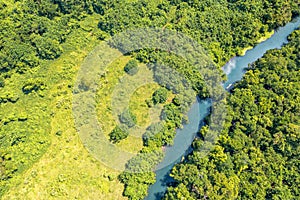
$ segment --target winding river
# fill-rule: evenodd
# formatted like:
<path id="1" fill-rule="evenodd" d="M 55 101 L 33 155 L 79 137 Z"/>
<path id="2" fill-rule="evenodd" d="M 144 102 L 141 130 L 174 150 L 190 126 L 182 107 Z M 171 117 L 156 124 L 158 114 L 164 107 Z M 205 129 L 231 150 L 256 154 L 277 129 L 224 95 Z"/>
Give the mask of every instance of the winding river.
<path id="1" fill-rule="evenodd" d="M 148 195 L 144 200 L 157 200 L 162 199 L 163 195 L 167 189 L 167 185 L 173 181 L 169 175 L 171 170 L 175 164 L 181 161 L 182 156 L 186 155 L 192 150 L 190 146 L 195 136 L 197 131 L 201 128 L 202 124 L 202 120 L 207 116 L 210 105 L 209 101 L 200 101 L 197 99 L 196 103 L 193 104 L 189 112 L 188 111 L 189 124 L 184 125 L 183 129 L 178 129 L 174 141 L 174 145 L 166 148 L 165 155 L 164 159 L 161 164 L 162 166 L 167 163 L 171 160 L 177 159 L 167 166 L 157 171 L 156 172 L 156 182 L 150 186 L 148 191 Z M 237 81 L 241 80 L 243 76 L 248 65 L 252 63 L 263 56 L 266 51 L 270 49 L 280 48 L 283 45 L 288 42 L 287 36 L 300 26 L 300 17 L 296 18 L 296 19 L 275 31 L 275 33 L 268 39 L 260 43 L 252 49 L 247 51 L 244 56 L 238 56 L 233 58 L 222 68 L 228 79 L 223 85 L 226 90 L 233 84 Z"/>

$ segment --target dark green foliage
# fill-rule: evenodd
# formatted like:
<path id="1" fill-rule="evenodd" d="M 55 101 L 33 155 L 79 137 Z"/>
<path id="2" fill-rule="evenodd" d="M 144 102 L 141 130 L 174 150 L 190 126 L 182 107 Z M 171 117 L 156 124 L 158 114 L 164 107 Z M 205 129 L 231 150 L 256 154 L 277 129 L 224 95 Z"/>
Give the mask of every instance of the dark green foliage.
<path id="1" fill-rule="evenodd" d="M 9 161 L 11 161 L 12 157 L 12 156 L 7 153 L 3 152 L 0 151 L 0 166 L 1 176 L 1 180 L 6 180 L 12 177 L 13 173 L 17 171 L 17 167 L 10 163 Z"/>
<path id="2" fill-rule="evenodd" d="M 157 165 L 162 158 L 163 155 L 162 155 L 161 151 L 151 151 L 151 153 L 149 154 L 145 154 L 141 153 L 136 156 L 129 161 L 126 165 L 126 168 L 131 171 L 129 172 L 122 172 L 119 176 L 119 180 L 123 183 L 125 184 L 125 189 L 123 193 L 124 196 L 129 197 L 129 199 L 136 200 L 143 199 L 147 194 L 148 187 L 155 182 L 155 175 L 152 171 L 153 167 Z M 144 152 L 148 150 L 144 148 Z"/>
<path id="3" fill-rule="evenodd" d="M 127 74 L 132 75 L 136 74 L 138 71 L 138 62 L 135 60 L 131 60 L 125 65 L 124 70 Z"/>
<path id="4" fill-rule="evenodd" d="M 128 134 L 129 133 L 125 130 L 124 130 L 118 126 L 116 126 L 109 135 L 110 139 L 110 141 L 114 143 L 118 143 L 122 140 L 126 138 L 127 138 Z"/>
<path id="5" fill-rule="evenodd" d="M 174 105 L 179 106 L 183 104 L 184 103 L 183 96 L 182 95 L 178 95 L 175 97 L 174 98 L 172 102 Z"/>
<path id="6" fill-rule="evenodd" d="M 0 52 L 0 70 L 3 71 L 8 71 L 14 68 L 16 68 L 19 72 L 23 72 L 24 71 L 26 67 L 33 67 L 37 66 L 39 62 L 37 58 L 33 47 L 24 43 L 20 43 L 8 40 L 3 47 Z"/>
<path id="7" fill-rule="evenodd" d="M 18 95 L 15 94 L 10 92 L 5 92 L 1 94 L 0 95 L 0 103 L 12 102 L 13 103 L 17 102 L 19 98 Z"/>
<path id="8" fill-rule="evenodd" d="M 152 98 L 152 100 L 154 104 L 155 106 L 155 104 L 164 103 L 166 102 L 168 96 L 168 92 L 166 88 L 163 87 L 158 89 L 153 93 Z"/>
<path id="9" fill-rule="evenodd" d="M 88 1 L 64 1 L 46 0 L 40 1 L 27 0 L 23 1 L 16 1 L 15 3 L 16 9 L 11 9 L 12 5 L 7 5 L 3 2 L 1 4 L 3 8 L 0 12 L 1 19 L 0 26 L 0 71 L 9 71 L 16 68 L 18 72 L 22 73 L 27 70 L 28 67 L 37 67 L 40 63 L 39 58 L 44 59 L 53 59 L 58 57 L 62 52 L 61 44 L 64 43 L 66 35 L 69 34 L 72 29 L 76 27 L 76 20 L 83 18 L 87 13 L 91 13 L 96 2 Z M 103 5 L 98 1 L 98 8 Z M 6 2 L 10 4 L 14 4 L 14 2 Z"/>
<path id="10" fill-rule="evenodd" d="M 62 136 L 62 131 L 60 130 L 55 133 L 57 136 Z"/>
<path id="11" fill-rule="evenodd" d="M 180 127 L 181 125 L 183 115 L 179 107 L 174 104 L 169 104 L 165 106 L 162 112 L 161 117 L 164 120 L 169 121 L 175 124 L 176 127 Z"/>
<path id="12" fill-rule="evenodd" d="M 100 0 L 67 0 L 69 1 L 63 0 L 50 0 L 54 3 L 58 5 L 58 7 L 59 11 L 65 14 L 70 14 L 75 18 L 80 18 L 84 12 L 85 14 L 90 14 L 94 12 L 94 11 L 98 13 L 103 13 L 103 8 L 104 6 L 109 4 L 110 3 L 105 1 L 107 0 L 98 1 Z"/>
<path id="13" fill-rule="evenodd" d="M 62 52 L 62 48 L 59 43 L 58 41 L 50 39 L 50 38 L 37 37 L 33 41 L 37 49 L 37 52 L 40 58 L 43 59 L 54 59 L 58 57 L 59 57 Z"/>
<path id="14" fill-rule="evenodd" d="M 155 124 L 151 124 L 147 129 L 145 133 L 144 132 L 142 139 L 143 137 L 144 146 L 152 146 L 150 145 L 151 139 L 152 141 L 156 134 L 157 134 L 161 131 L 163 130 L 163 124 L 161 123 L 153 123 Z"/>
<path id="15" fill-rule="evenodd" d="M 46 87 L 42 80 L 40 79 L 31 79 L 27 80 L 27 81 L 22 88 L 22 91 L 26 94 L 27 94 L 33 91 L 44 90 Z"/>
<path id="16" fill-rule="evenodd" d="M 119 115 L 119 119 L 122 124 L 124 124 L 130 128 L 134 126 L 135 126 L 135 125 L 137 122 L 136 117 L 129 109 L 125 109 L 122 114 Z"/>
<path id="17" fill-rule="evenodd" d="M 5 86 L 5 81 L 3 77 L 0 77 L 0 88 Z"/>
<path id="18" fill-rule="evenodd" d="M 187 61 L 175 55 L 164 52 L 149 52 L 149 55 L 152 61 L 150 62 L 162 63 L 168 66 L 167 68 L 156 64 L 154 68 L 156 81 L 160 84 L 163 85 L 174 93 L 183 95 L 190 98 L 190 94 L 185 94 L 191 89 L 193 89 L 199 97 L 203 98 L 207 98 L 208 96 L 202 76 L 197 66 L 190 65 L 192 61 Z M 185 100 L 189 102 L 186 98 Z M 167 72 L 170 71 L 170 73 Z M 194 95 L 193 96 L 194 99 Z"/>
<path id="19" fill-rule="evenodd" d="M 175 129 L 177 128 L 173 122 L 172 121 L 168 121 L 168 122 L 156 124 L 152 124 L 143 135 L 143 138 L 144 146 L 149 147 L 149 149 L 152 149 L 159 148 L 166 145 L 171 145 L 173 144 L 173 140 L 175 133 Z"/>
<path id="20" fill-rule="evenodd" d="M 193 145 L 194 151 L 184 162 L 175 166 L 172 171 L 172 175 L 176 181 L 175 186 L 169 187 L 164 199 L 177 199 L 183 195 L 192 199 L 201 199 L 205 198 L 214 199 L 297 199 L 300 193 L 299 187 L 300 181 L 299 167 L 300 163 L 299 156 L 300 129 L 299 122 L 300 105 L 299 101 L 300 91 L 300 63 L 298 58 L 300 54 L 300 31 L 296 30 L 289 37 L 290 42 L 281 49 L 270 50 L 259 60 L 252 64 L 242 80 L 236 84 L 231 94 L 228 98 L 228 112 L 227 121 L 217 143 L 207 157 L 203 155 L 203 147 L 208 144 L 200 138 L 194 141 Z M 204 127 L 201 131 L 201 135 L 205 135 L 208 127 Z"/>
<path id="21" fill-rule="evenodd" d="M 60 56 L 63 48 L 69 50 L 64 44 L 69 33 L 82 29 L 103 40 L 108 33 L 112 35 L 128 28 L 143 27 L 158 27 L 177 30 L 192 37 L 205 47 L 214 61 L 221 66 L 245 47 L 252 45 L 267 31 L 284 24 L 299 13 L 299 3 L 295 1 L 272 0 L 260 1 L 217 1 L 213 0 L 195 1 L 151 1 L 67 0 L 32 0 L 16 1 L 8 0 L 0 2 L 0 73 L 8 74 L 16 72 L 21 73 L 31 72 L 34 67 L 44 67 L 45 60 L 51 60 Z M 259 63 L 261 70 L 271 68 L 277 62 L 281 64 L 274 70 L 261 73 L 256 66 L 252 73 L 254 77 L 260 76 L 252 86 L 262 89 L 261 94 L 254 93 L 252 88 L 246 88 L 247 82 L 241 82 L 230 100 L 232 108 L 231 122 L 226 126 L 231 128 L 229 133 L 224 133 L 224 137 L 216 149 L 206 161 L 196 152 L 191 158 L 191 163 L 197 162 L 197 166 L 178 166 L 179 177 L 173 173 L 175 178 L 180 184 L 168 193 L 170 199 L 193 198 L 198 195 L 205 199 L 209 190 L 211 199 L 222 198 L 229 199 L 237 196 L 237 188 L 241 188 L 239 195 L 244 198 L 288 198 L 299 195 L 297 187 L 300 183 L 297 168 L 299 161 L 299 148 L 295 148 L 299 141 L 299 119 L 291 113 L 299 113 L 297 86 L 299 63 L 292 62 L 299 59 L 299 44 L 295 38 L 299 37 L 299 33 L 294 33 L 292 42 L 295 46 L 283 53 L 292 60 L 277 60 L 280 55 L 277 51 L 264 63 Z M 40 157 L 49 145 L 48 136 L 51 120 L 47 105 L 36 103 L 35 94 L 45 90 L 46 86 L 43 80 L 33 78 L 18 87 L 26 94 L 26 103 L 30 103 L 30 114 L 14 113 L 10 115 L 4 114 L 0 116 L 1 127 L 0 132 L 0 197 L 7 185 L 6 181 L 12 178 L 17 172 L 21 173 Z M 200 73 L 187 62 L 169 53 L 147 49 L 135 52 L 135 56 L 151 68 L 151 63 L 160 62 L 179 72 L 189 83 L 185 84 L 177 78 L 157 70 L 156 77 L 168 89 L 177 94 L 172 102 L 164 107 L 162 115 L 166 121 L 162 125 L 149 128 L 143 137 L 145 147 L 140 152 L 149 152 L 160 149 L 164 145 L 172 144 L 176 128 L 180 127 L 184 115 L 195 96 L 186 92 L 186 87 L 191 87 L 202 99 L 209 96 Z M 147 192 L 148 186 L 155 181 L 155 175 L 152 171 L 148 173 L 122 173 L 120 179 L 125 185 L 124 195 L 131 199 L 143 199 Z M 159 152 L 139 161 L 139 155 L 128 163 L 127 169 L 153 170 L 162 157 Z M 98 26 L 102 31 L 98 32 L 91 29 L 89 25 L 79 25 L 78 21 L 94 11 L 102 15 Z M 1 93 L 0 104 L 19 103 L 19 94 L 11 93 Z M 136 122 L 135 117 L 127 110 L 119 116 L 121 122 L 132 128 Z M 276 73 L 281 71 L 281 65 L 285 66 L 284 77 Z M 122 138 L 125 134 L 118 130 L 115 138 Z M 127 72 L 134 74 L 138 68 L 131 67 Z M 198 147 L 204 144 L 199 141 L 194 146 Z M 4 86 L 4 81 L 0 79 L 0 87 Z M 281 175 L 275 180 L 274 173 Z M 291 87 L 287 88 L 288 84 L 282 80 L 287 80 Z M 56 136 L 64 136 L 58 131 Z M 272 94 L 279 90 L 280 95 Z M 256 102 L 263 104 L 263 109 Z M 74 38 L 74 44 L 79 43 Z M 286 167 L 286 162 L 292 164 Z M 245 78 L 253 79 L 250 75 Z M 164 101 L 158 98 L 159 102 Z M 36 110 L 40 111 L 37 115 Z"/>
<path id="22" fill-rule="evenodd" d="M 112 6 L 104 12 L 103 18 L 99 21 L 99 28 L 107 32 L 112 35 L 129 28 L 142 27 L 157 27 L 174 29 L 184 33 L 192 37 L 199 42 L 208 50 L 214 61 L 221 66 L 227 62 L 230 58 L 240 52 L 240 50 L 248 46 L 253 46 L 258 39 L 266 32 L 284 24 L 291 20 L 292 16 L 299 14 L 299 3 L 292 1 L 276 0 L 278 1 L 269 0 L 263 1 L 257 0 L 249 2 L 247 1 L 218 1 L 214 0 L 194 1 L 187 1 L 183 0 L 173 1 L 153 1 L 143 0 L 128 2 L 124 1 L 116 2 L 112 2 Z"/>

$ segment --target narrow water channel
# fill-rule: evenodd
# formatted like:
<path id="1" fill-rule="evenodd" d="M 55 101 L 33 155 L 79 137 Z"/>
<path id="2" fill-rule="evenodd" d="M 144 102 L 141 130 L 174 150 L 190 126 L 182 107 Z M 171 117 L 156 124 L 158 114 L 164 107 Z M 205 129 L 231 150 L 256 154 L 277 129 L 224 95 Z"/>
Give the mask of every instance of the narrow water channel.
<path id="1" fill-rule="evenodd" d="M 210 107 L 210 103 L 207 101 L 201 101 L 197 100 L 192 106 L 188 114 L 189 124 L 184 125 L 183 129 L 178 129 L 174 141 L 174 145 L 166 148 L 165 152 L 166 151 L 164 159 L 161 164 L 162 167 L 166 163 L 170 163 L 167 167 L 165 167 L 157 171 L 156 172 L 156 182 L 150 186 L 148 191 L 148 195 L 145 200 L 161 200 L 167 188 L 167 185 L 173 181 L 169 175 L 171 170 L 175 164 L 181 161 L 182 156 L 186 155 L 191 150 L 190 146 L 197 132 L 201 126 L 202 121 L 208 113 L 208 108 Z M 243 76 L 248 65 L 252 63 L 263 56 L 266 51 L 270 49 L 280 48 L 280 47 L 288 42 L 287 37 L 291 33 L 300 26 L 300 17 L 296 18 L 296 19 L 275 31 L 275 32 L 270 38 L 265 41 L 260 43 L 250 50 L 248 50 L 244 56 L 237 56 L 232 59 L 222 68 L 228 79 L 224 84 L 224 88 L 227 89 L 233 84 L 237 81 L 242 79 Z M 169 162 L 172 160 L 173 162 Z"/>

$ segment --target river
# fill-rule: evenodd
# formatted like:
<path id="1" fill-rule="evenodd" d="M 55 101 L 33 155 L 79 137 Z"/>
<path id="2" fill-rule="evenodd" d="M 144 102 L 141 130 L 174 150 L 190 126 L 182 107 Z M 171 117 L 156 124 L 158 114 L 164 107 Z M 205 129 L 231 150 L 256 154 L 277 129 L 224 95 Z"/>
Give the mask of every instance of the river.
<path id="1" fill-rule="evenodd" d="M 184 125 L 183 129 L 179 129 L 176 131 L 176 135 L 174 139 L 174 145 L 166 148 L 165 153 L 165 157 L 160 165 L 162 166 L 166 165 L 163 163 L 170 163 L 170 160 L 174 160 L 169 165 L 161 169 L 156 171 L 156 182 L 150 186 L 148 191 L 148 195 L 144 200 L 157 200 L 162 199 L 163 195 L 167 189 L 167 185 L 173 181 L 169 175 L 171 170 L 175 164 L 180 162 L 182 157 L 188 154 L 192 150 L 190 146 L 195 136 L 197 131 L 201 128 L 202 120 L 207 116 L 210 105 L 209 101 L 201 101 L 197 100 L 192 106 L 188 113 L 189 123 L 190 124 Z M 296 19 L 275 31 L 275 33 L 268 39 L 260 43 L 250 50 L 248 50 L 244 56 L 238 56 L 233 58 L 222 68 L 224 72 L 227 76 L 227 80 L 224 84 L 224 88 L 227 89 L 233 84 L 237 81 L 241 80 L 245 72 L 248 65 L 252 63 L 263 56 L 267 50 L 272 49 L 279 48 L 288 42 L 287 36 L 300 26 L 300 17 L 296 18 Z"/>

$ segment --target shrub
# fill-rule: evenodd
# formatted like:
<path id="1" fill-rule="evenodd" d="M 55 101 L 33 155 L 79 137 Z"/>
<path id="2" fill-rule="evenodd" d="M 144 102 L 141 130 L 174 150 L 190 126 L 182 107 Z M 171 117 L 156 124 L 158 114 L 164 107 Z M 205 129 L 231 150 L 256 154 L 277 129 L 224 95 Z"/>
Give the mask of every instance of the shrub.
<path id="1" fill-rule="evenodd" d="M 162 87 L 164 88 L 160 88 L 155 91 L 152 96 L 152 100 L 154 104 L 162 103 L 166 102 L 168 96 L 168 92 L 166 88 Z"/>
<path id="2" fill-rule="evenodd" d="M 119 114 L 119 118 L 120 122 L 124 124 L 130 128 L 134 126 L 135 126 L 136 122 L 137 124 L 136 116 L 134 115 L 133 114 L 129 109 L 125 109 L 123 113 L 120 116 Z"/>
<path id="3" fill-rule="evenodd" d="M 118 126 L 116 126 L 109 135 L 110 139 L 110 141 L 114 143 L 118 143 L 122 140 L 126 138 L 127 138 L 128 134 L 128 132 L 122 129 Z"/>
<path id="4" fill-rule="evenodd" d="M 125 65 L 124 70 L 127 74 L 132 75 L 136 74 L 138 71 L 138 62 L 135 60 L 131 60 Z"/>
<path id="5" fill-rule="evenodd" d="M 26 83 L 23 85 L 22 90 L 25 94 L 27 94 L 33 91 L 43 90 L 47 87 L 46 86 L 40 78 L 35 78 L 37 79 L 30 78 L 32 79 L 28 79 Z"/>

